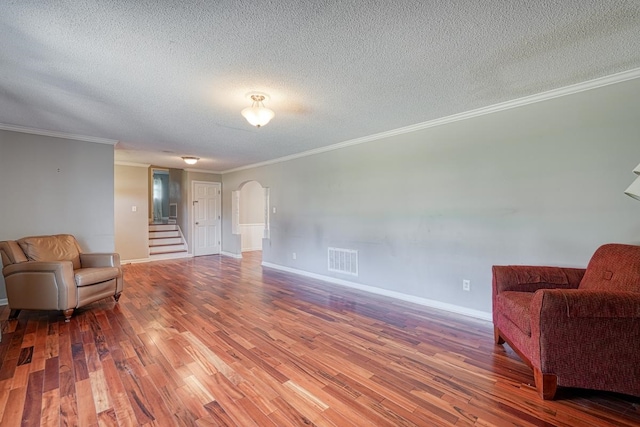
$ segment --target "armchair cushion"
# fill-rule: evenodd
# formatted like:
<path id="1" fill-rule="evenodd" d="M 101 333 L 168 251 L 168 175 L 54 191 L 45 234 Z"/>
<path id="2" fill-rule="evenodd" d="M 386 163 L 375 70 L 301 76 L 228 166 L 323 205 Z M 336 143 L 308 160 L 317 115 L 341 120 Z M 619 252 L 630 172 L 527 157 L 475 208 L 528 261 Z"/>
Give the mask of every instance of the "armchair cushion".
<path id="1" fill-rule="evenodd" d="M 75 237 L 67 234 L 59 234 L 61 235 L 41 236 L 35 236 L 23 238 L 17 241 L 27 258 L 33 261 L 71 261 L 73 265 L 74 270 L 81 267 L 80 258 L 80 249 L 77 244 Z"/>
<path id="2" fill-rule="evenodd" d="M 120 272 L 118 267 L 99 267 L 97 268 L 81 268 L 74 271 L 76 286 L 81 287 L 91 285 L 109 280 L 119 276 Z"/>
<path id="3" fill-rule="evenodd" d="M 579 288 L 585 290 L 611 290 L 640 292 L 640 246 L 636 246 L 619 244 L 608 244 L 602 246 L 596 250 L 588 265 L 587 270 L 580 284 Z"/>
<path id="4" fill-rule="evenodd" d="M 525 334 L 529 336 L 531 335 L 531 319 L 529 310 L 532 299 L 535 294 L 530 292 L 525 292 L 507 291 L 497 295 L 494 309 L 499 311 L 512 322 Z"/>

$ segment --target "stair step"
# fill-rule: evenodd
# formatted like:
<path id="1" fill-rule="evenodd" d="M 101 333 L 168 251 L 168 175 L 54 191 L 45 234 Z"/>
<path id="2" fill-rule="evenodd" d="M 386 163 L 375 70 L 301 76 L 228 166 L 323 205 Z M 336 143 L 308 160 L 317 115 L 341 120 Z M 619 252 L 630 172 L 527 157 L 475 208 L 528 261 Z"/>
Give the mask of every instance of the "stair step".
<path id="1" fill-rule="evenodd" d="M 156 246 L 150 247 L 150 255 L 165 253 L 182 252 L 186 252 L 186 248 L 184 244 L 171 244 L 173 245 L 168 245 Z"/>
<path id="2" fill-rule="evenodd" d="M 182 244 L 183 242 L 181 237 L 172 237 L 170 238 L 155 238 L 149 239 L 149 247 L 159 246 L 171 244 Z"/>
<path id="3" fill-rule="evenodd" d="M 180 238 L 180 234 L 179 231 L 150 231 L 149 233 L 149 237 L 150 239 L 159 238 Z"/>
<path id="4" fill-rule="evenodd" d="M 177 231 L 179 227 L 175 224 L 150 224 L 149 226 L 149 230 L 150 232 L 155 231 Z"/>
<path id="5" fill-rule="evenodd" d="M 148 242 L 149 248 L 149 254 L 151 258 L 159 259 L 188 256 L 187 247 L 179 228 L 178 224 L 149 224 L 149 238 Z"/>
<path id="6" fill-rule="evenodd" d="M 181 258 L 185 258 L 190 257 L 190 256 L 187 251 L 182 251 L 180 252 L 172 252 L 168 253 L 154 254 L 150 255 L 150 259 L 155 260 L 164 260 Z"/>

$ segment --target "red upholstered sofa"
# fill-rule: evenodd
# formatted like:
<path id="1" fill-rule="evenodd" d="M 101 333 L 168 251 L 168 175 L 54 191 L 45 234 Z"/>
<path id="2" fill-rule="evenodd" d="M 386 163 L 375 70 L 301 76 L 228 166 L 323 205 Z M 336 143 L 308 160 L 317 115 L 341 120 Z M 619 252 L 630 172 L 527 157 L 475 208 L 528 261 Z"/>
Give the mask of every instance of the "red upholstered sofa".
<path id="1" fill-rule="evenodd" d="M 640 396 L 640 246 L 608 244 L 597 248 L 586 269 L 527 266 L 493 266 L 493 319 L 496 345 L 507 342 L 532 369 L 538 394 L 544 399 L 553 399 L 558 386 L 605 390 Z"/>

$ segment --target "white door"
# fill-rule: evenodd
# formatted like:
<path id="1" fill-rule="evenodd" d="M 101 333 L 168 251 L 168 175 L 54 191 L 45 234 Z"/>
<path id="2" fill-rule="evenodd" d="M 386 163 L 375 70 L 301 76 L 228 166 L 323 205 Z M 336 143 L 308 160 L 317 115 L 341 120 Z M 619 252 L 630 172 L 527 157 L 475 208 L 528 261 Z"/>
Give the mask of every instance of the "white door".
<path id="1" fill-rule="evenodd" d="M 193 240 L 194 256 L 204 255 L 219 254 L 221 249 L 220 233 L 221 223 L 221 183 L 203 182 L 193 181 L 193 209 L 194 227 Z"/>

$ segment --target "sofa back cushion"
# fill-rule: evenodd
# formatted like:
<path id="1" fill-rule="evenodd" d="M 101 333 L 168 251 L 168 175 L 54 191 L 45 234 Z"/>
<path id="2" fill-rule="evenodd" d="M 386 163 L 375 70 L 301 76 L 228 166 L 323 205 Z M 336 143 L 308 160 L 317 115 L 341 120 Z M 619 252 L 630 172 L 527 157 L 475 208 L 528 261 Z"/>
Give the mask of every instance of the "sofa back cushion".
<path id="1" fill-rule="evenodd" d="M 66 234 L 59 235 L 26 237 L 18 240 L 18 243 L 28 259 L 34 261 L 72 261 L 74 270 L 81 267 L 80 258 L 80 249 L 74 236 Z"/>
<path id="2" fill-rule="evenodd" d="M 588 290 L 615 290 L 636 292 L 640 293 L 640 246 L 617 244 L 606 244 L 597 249 L 590 261 L 588 265 L 584 276 L 579 286 L 579 289 Z"/>

